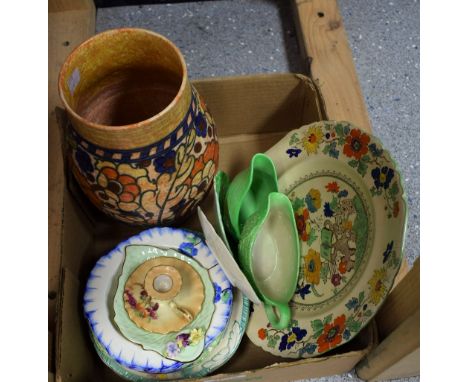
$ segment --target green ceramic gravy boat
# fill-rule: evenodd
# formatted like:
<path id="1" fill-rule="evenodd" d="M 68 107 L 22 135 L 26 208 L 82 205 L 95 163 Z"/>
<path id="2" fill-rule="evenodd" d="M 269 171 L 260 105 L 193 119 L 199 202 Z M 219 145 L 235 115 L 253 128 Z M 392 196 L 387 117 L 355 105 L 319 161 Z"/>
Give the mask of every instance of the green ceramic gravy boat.
<path id="1" fill-rule="evenodd" d="M 270 193 L 278 191 L 278 185 L 275 167 L 271 159 L 263 154 L 259 153 L 254 155 L 250 163 L 250 167 L 238 174 L 232 181 L 227 190 L 225 200 L 227 212 L 224 215 L 226 220 L 225 223 L 234 239 L 239 240 L 242 228 L 248 218 L 258 210 L 264 210 Z"/>
<path id="2" fill-rule="evenodd" d="M 239 256 L 241 267 L 257 294 L 264 304 L 266 315 L 274 329 L 284 329 L 290 326 L 291 318 L 291 311 L 288 304 L 295 292 L 299 273 L 300 245 L 291 203 L 287 196 L 278 192 L 271 192 L 266 199 L 266 205 L 250 216 L 246 221 L 241 234 L 239 245 Z"/>

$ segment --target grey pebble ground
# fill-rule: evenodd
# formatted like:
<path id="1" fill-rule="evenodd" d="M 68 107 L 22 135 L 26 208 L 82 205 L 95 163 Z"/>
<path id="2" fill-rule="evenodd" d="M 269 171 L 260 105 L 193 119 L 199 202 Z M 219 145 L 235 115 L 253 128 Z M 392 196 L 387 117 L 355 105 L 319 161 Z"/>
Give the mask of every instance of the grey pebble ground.
<path id="1" fill-rule="evenodd" d="M 419 203 L 419 173 L 420 169 L 419 138 L 419 0 L 395 0 L 391 1 L 371 0 L 338 0 L 353 54 L 357 71 L 373 128 L 373 133 L 381 139 L 385 147 L 393 154 L 402 174 L 408 201 L 408 227 L 406 235 L 405 254 L 411 266 L 420 253 L 419 231 L 420 222 Z M 180 48 L 186 59 L 190 78 L 281 72 L 308 73 L 300 56 L 293 17 L 289 1 L 273 0 L 239 0 L 235 1 L 211 1 L 101 8 L 97 9 L 96 32 L 119 27 L 140 27 L 153 30 L 168 37 Z M 361 380 L 352 372 L 344 375 L 308 380 L 319 382 L 355 382 Z M 419 377 L 398 380 L 412 382 L 419 381 Z"/>

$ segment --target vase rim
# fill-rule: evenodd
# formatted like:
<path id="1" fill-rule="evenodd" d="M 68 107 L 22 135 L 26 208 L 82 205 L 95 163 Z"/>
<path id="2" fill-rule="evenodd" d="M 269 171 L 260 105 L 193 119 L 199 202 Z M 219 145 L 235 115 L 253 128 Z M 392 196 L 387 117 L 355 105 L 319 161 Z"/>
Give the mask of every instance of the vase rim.
<path id="1" fill-rule="evenodd" d="M 144 28 L 126 28 L 116 28 L 101 32 L 84 41 L 74 48 L 66 59 L 61 68 L 58 81 L 59 95 L 65 107 L 66 111 L 83 124 L 94 129 L 106 132 L 112 131 L 115 132 L 132 130 L 145 125 L 153 123 L 172 110 L 182 97 L 187 88 L 188 78 L 187 66 L 183 55 L 178 47 L 170 40 L 166 37 L 160 34 Z M 75 55 L 86 46 L 103 37 L 121 33 L 134 33 L 151 35 L 163 41 L 173 49 L 180 61 L 182 69 L 182 78 L 177 93 L 168 105 L 163 109 L 149 118 L 129 124 L 123 125 L 108 125 L 93 122 L 83 117 L 74 110 L 67 101 L 63 89 L 65 82 L 65 74 Z"/>

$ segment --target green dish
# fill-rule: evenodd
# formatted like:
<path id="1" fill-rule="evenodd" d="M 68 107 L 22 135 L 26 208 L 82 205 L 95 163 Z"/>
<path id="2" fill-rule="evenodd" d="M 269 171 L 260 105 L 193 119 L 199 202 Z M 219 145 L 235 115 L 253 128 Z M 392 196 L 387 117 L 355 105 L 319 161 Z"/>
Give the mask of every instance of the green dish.
<path id="1" fill-rule="evenodd" d="M 271 159 L 263 154 L 259 153 L 254 155 L 250 163 L 250 167 L 238 174 L 232 181 L 227 190 L 225 200 L 226 204 L 225 223 L 233 237 L 237 240 L 239 240 L 243 226 L 248 218 L 257 211 L 265 209 L 269 193 L 278 191 L 278 185 L 275 167 Z"/>
<path id="2" fill-rule="evenodd" d="M 274 329 L 284 329 L 290 325 L 291 317 L 291 310 L 288 304 L 294 294 L 299 274 L 300 247 L 298 233 L 296 227 L 292 205 L 288 197 L 281 193 L 273 192 L 267 196 L 265 208 L 261 209 L 248 218 L 242 230 L 239 246 L 239 257 L 242 268 L 249 281 L 262 301 L 269 321 Z M 275 314 L 275 308 L 279 314 Z"/>

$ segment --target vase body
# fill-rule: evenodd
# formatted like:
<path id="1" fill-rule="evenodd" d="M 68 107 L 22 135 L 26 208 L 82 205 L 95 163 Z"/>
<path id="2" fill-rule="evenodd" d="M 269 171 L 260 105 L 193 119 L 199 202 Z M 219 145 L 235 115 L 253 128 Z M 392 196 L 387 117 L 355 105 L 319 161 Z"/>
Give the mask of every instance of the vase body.
<path id="1" fill-rule="evenodd" d="M 59 82 L 60 95 L 68 113 L 70 122 L 67 134 L 69 162 L 73 173 L 81 188 L 95 206 L 110 216 L 127 223 L 145 225 L 170 225 L 189 215 L 209 191 L 217 169 L 219 148 L 214 122 L 205 105 L 194 87 L 189 83 L 185 62 L 180 52 L 169 40 L 152 32 L 140 29 L 117 29 L 98 34 L 75 49 L 62 67 Z"/>

